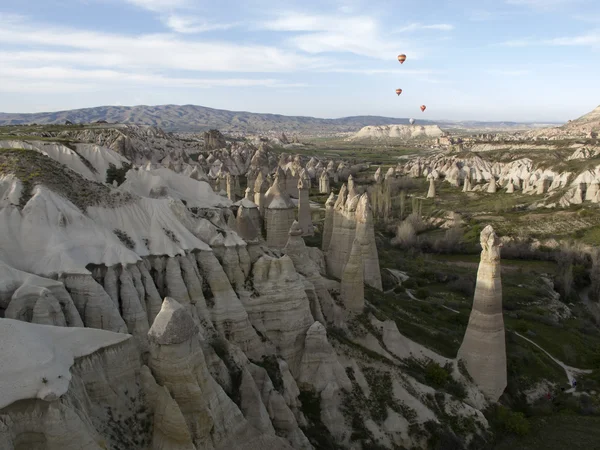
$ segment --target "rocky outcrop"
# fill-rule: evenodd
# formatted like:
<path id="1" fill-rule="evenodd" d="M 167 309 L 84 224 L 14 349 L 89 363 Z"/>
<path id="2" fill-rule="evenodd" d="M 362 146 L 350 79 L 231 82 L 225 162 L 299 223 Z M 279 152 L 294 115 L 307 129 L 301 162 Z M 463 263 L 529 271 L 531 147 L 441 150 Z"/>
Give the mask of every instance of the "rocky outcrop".
<path id="1" fill-rule="evenodd" d="M 305 243 L 302 237 L 302 231 L 297 222 L 294 222 L 289 232 L 289 238 L 287 243 L 283 250 L 284 253 L 291 258 L 295 268 L 301 275 L 305 277 L 305 281 L 308 285 L 305 290 L 310 303 L 310 308 L 313 318 L 325 325 L 326 321 L 340 327 L 343 318 L 343 314 L 340 307 L 336 305 L 329 291 L 326 286 L 325 281 L 321 273 L 321 269 L 320 265 L 311 254 L 311 250 L 317 250 L 319 249 L 306 247 Z M 320 253 L 320 259 L 324 258 Z"/>
<path id="2" fill-rule="evenodd" d="M 493 402 L 497 401 L 502 394 L 507 384 L 507 371 L 504 324 L 502 310 L 502 291 L 500 261 L 500 248 L 501 244 L 492 227 L 488 225 L 481 233 L 480 239 L 482 247 L 481 259 L 478 271 L 473 306 L 466 332 L 457 357 L 463 360 L 470 375 L 487 398 Z"/>
<path id="3" fill-rule="evenodd" d="M 323 228 L 322 246 L 321 248 L 323 252 L 327 252 L 330 243 L 333 230 L 334 220 L 334 207 L 336 203 L 336 196 L 332 193 L 331 193 L 325 204 L 325 216 Z"/>
<path id="4" fill-rule="evenodd" d="M 385 140 L 393 139 L 406 140 L 421 138 L 435 138 L 445 136 L 446 133 L 436 125 L 427 125 L 423 126 L 415 125 L 382 125 L 380 126 L 365 126 L 354 135 L 350 140 L 362 140 L 366 139 Z"/>
<path id="5" fill-rule="evenodd" d="M 429 198 L 435 198 L 436 196 L 436 192 L 435 181 L 433 177 L 429 179 L 429 189 L 426 197 Z"/>
<path id="6" fill-rule="evenodd" d="M 330 185 L 330 179 L 328 173 L 324 170 L 319 178 L 319 193 L 324 194 L 329 194 L 331 190 Z"/>
<path id="7" fill-rule="evenodd" d="M 147 423 L 151 411 L 137 384 L 137 376 L 140 366 L 138 350 L 128 335 L 113 333 L 101 330 L 42 326 L 0 318 L 0 334 L 7 349 L 14 349 L 18 361 L 11 360 L 11 352 L 4 353 L 2 360 L 9 369 L 10 386 L 2 384 L 0 375 L 0 396 L 13 395 L 14 402 L 0 406 L 0 448 L 9 450 L 41 448 L 53 450 L 124 448 L 136 449 L 149 448 L 151 444 L 150 428 Z"/>
<path id="8" fill-rule="evenodd" d="M 240 237 L 247 241 L 252 241 L 261 238 L 262 222 L 259 210 L 256 204 L 244 198 L 240 203 L 237 214 L 236 223 L 236 230 Z"/>
<path id="9" fill-rule="evenodd" d="M 228 199 L 232 201 L 236 201 L 236 194 L 235 189 L 234 180 L 233 176 L 229 173 L 228 172 L 225 178 L 226 184 L 226 190 Z"/>
<path id="10" fill-rule="evenodd" d="M 280 249 L 284 247 L 287 241 L 288 232 L 295 219 L 295 206 L 288 195 L 280 189 L 279 180 L 277 177 L 273 184 L 264 196 L 268 203 L 265 210 L 266 233 L 267 237 L 266 241 L 268 246 L 273 248 Z"/>
<path id="11" fill-rule="evenodd" d="M 90 354 L 102 348 L 107 347 L 126 341 L 131 336 L 95 329 L 48 326 L 28 323 L 10 319 L 0 319 L 0 339 L 4 349 L 0 363 L 0 409 L 22 399 L 41 399 L 49 402 L 58 399 L 68 391 L 71 378 L 70 369 L 76 359 Z"/>
<path id="12" fill-rule="evenodd" d="M 347 191 L 344 184 L 334 206 L 332 235 L 326 255 L 328 273 L 337 278 L 341 279 L 345 265 L 349 258 L 355 237 L 358 237 L 363 245 L 364 278 L 365 283 L 381 290 L 381 278 L 376 247 L 372 214 L 368 194 L 350 196 L 350 190 Z"/>
<path id="13" fill-rule="evenodd" d="M 356 232 L 355 237 L 361 243 L 364 278 L 364 282 L 375 289 L 382 290 L 382 282 L 377 249 L 375 238 L 375 232 L 373 222 L 373 217 L 368 196 L 366 193 L 361 196 L 356 209 Z"/>
<path id="14" fill-rule="evenodd" d="M 66 275 L 62 280 L 72 298 L 81 318 L 86 327 L 97 328 L 105 330 L 123 333 L 127 331 L 127 327 L 116 306 L 113 301 L 100 285 L 89 275 Z"/>
<path id="15" fill-rule="evenodd" d="M 260 360 L 264 353 L 264 345 L 249 321 L 247 312 L 233 289 L 229 280 L 220 263 L 212 252 L 198 252 L 196 256 L 201 276 L 206 282 L 210 288 L 210 298 L 207 298 L 207 303 L 211 303 L 210 314 L 215 327 L 225 338 L 239 346 L 249 358 Z"/>
<path id="16" fill-rule="evenodd" d="M 218 149 L 225 148 L 227 144 L 224 137 L 219 130 L 214 130 L 205 131 L 203 135 L 204 141 L 204 148 L 207 150 L 213 150 Z"/>
<path id="17" fill-rule="evenodd" d="M 363 244 L 357 239 L 355 239 L 352 248 L 351 254 L 345 266 L 341 282 L 340 296 L 346 308 L 350 311 L 356 313 L 362 313 L 364 306 L 364 284 L 363 271 L 362 250 Z"/>
<path id="18" fill-rule="evenodd" d="M 309 327 L 313 324 L 314 320 L 311 313 L 309 300 L 306 295 L 304 285 L 295 269 L 291 259 L 287 255 L 277 259 L 264 254 L 254 265 L 252 272 L 253 276 L 252 281 L 254 289 L 258 295 L 245 301 L 245 306 L 252 324 L 262 335 L 267 337 L 278 348 L 281 355 L 288 363 L 292 374 L 298 374 L 303 351 L 304 337 Z"/>
<path id="19" fill-rule="evenodd" d="M 208 370 L 199 338 L 197 326 L 184 308 L 174 300 L 167 298 L 149 333 L 150 349 L 149 366 L 158 384 L 167 388 L 186 421 L 189 433 L 196 448 L 229 448 L 233 445 L 237 448 L 253 448 L 258 445 L 268 449 L 291 448 L 283 439 L 262 434 L 248 423 L 241 411 L 214 379 Z"/>
<path id="20" fill-rule="evenodd" d="M 391 167 L 384 177 L 381 171 L 381 167 L 379 167 L 374 175 L 375 184 L 369 188 L 370 202 L 372 206 L 373 214 L 375 217 L 387 220 L 390 216 L 392 211 L 391 196 L 391 182 L 394 175 L 394 171 Z"/>
<path id="21" fill-rule="evenodd" d="M 297 185 L 299 195 L 298 200 L 298 222 L 300 227 L 303 231 L 303 236 L 312 236 L 314 233 L 314 227 L 312 222 L 309 198 L 309 193 L 311 181 L 305 171 L 302 172 Z"/>
<path id="22" fill-rule="evenodd" d="M 261 216 L 264 215 L 264 211 L 266 206 L 265 203 L 265 195 L 269 187 L 268 183 L 262 173 L 263 172 L 259 172 L 256 178 L 254 185 L 254 203 L 258 206 Z"/>

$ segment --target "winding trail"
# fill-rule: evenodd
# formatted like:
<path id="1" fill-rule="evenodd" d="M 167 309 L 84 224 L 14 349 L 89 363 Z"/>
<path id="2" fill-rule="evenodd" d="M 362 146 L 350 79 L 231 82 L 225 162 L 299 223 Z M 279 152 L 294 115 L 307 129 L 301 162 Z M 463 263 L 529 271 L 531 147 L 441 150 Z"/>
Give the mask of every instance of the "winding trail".
<path id="1" fill-rule="evenodd" d="M 568 379 L 570 385 L 572 386 L 575 375 L 592 373 L 592 370 L 587 370 L 575 368 L 568 366 L 554 357 L 548 352 L 539 345 L 530 339 L 526 337 L 515 331 L 512 331 L 513 333 L 529 342 L 541 350 L 556 363 L 564 369 Z M 576 388 L 571 388 L 566 392 L 573 392 Z"/>

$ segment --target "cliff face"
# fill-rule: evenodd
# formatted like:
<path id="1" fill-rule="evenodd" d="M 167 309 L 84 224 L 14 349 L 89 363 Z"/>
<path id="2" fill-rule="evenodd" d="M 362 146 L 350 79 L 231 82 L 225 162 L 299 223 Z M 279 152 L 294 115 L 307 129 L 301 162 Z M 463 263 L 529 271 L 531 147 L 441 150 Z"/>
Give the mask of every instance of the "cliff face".
<path id="1" fill-rule="evenodd" d="M 481 233 L 481 242 L 482 248 L 481 259 L 478 271 L 473 307 L 465 335 L 457 357 L 465 362 L 468 371 L 486 397 L 493 401 L 497 401 L 502 394 L 507 384 L 507 370 L 504 325 L 502 311 L 502 291 L 500 261 L 500 241 L 492 227 L 488 225 Z"/>

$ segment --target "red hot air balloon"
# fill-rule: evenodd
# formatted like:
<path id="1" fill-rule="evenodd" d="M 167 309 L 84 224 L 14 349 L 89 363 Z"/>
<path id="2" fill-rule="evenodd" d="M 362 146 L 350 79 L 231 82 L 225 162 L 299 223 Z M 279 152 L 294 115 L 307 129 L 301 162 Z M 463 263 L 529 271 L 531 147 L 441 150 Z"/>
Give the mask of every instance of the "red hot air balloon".
<path id="1" fill-rule="evenodd" d="M 420 108 L 423 113 L 426 109 L 426 106 L 425 105 L 421 105 Z"/>
<path id="2" fill-rule="evenodd" d="M 398 96 L 402 93 L 402 89 L 396 89 L 395 91 Z"/>
<path id="3" fill-rule="evenodd" d="M 402 54 L 398 55 L 398 60 L 402 65 L 406 59 L 406 55 L 405 54 Z"/>

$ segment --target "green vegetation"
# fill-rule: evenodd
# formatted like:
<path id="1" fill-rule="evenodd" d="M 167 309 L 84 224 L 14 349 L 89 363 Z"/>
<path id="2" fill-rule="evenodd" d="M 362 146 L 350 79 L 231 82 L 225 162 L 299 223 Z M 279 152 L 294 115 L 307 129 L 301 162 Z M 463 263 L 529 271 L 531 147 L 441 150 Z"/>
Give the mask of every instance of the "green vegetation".
<path id="1" fill-rule="evenodd" d="M 336 441 L 327 428 L 323 423 L 321 419 L 321 399 L 319 394 L 307 389 L 300 391 L 299 399 L 301 403 L 301 409 L 308 422 L 308 426 L 301 428 L 313 446 L 317 449 L 338 450 L 343 450 Z"/>
<path id="2" fill-rule="evenodd" d="M 121 185 L 125 180 L 125 176 L 127 172 L 131 169 L 132 165 L 130 164 L 124 163 L 121 168 L 117 168 L 113 163 L 110 163 L 108 168 L 106 172 L 106 184 L 112 184 L 115 180 L 117 183 L 117 185 Z"/>
<path id="3" fill-rule="evenodd" d="M 526 437 L 510 436 L 505 437 L 495 448 L 495 450 L 512 450 L 516 449 L 523 450 L 562 450 L 566 449 L 575 450 L 586 450 L 599 449 L 600 435 L 600 417 L 590 417 L 565 414 L 547 417 L 536 417 L 529 420 L 530 431 Z"/>
<path id="4" fill-rule="evenodd" d="M 363 367 L 362 371 L 368 383 L 370 395 L 366 397 L 356 380 L 354 370 L 349 367 L 345 370 L 352 383 L 352 390 L 344 393 L 342 411 L 352 430 L 351 440 L 362 444 L 363 448 L 384 448 L 365 425 L 365 420 L 371 419 L 380 425 L 388 418 L 388 408 L 394 411 L 411 423 L 417 418 L 416 411 L 399 401 L 395 400 L 393 393 L 393 387 L 391 373 L 371 367 Z"/>
<path id="5" fill-rule="evenodd" d="M 135 248 L 135 244 L 133 240 L 131 238 L 125 231 L 118 229 L 114 229 L 113 232 L 119 239 L 128 249 L 132 250 Z"/>
<path id="6" fill-rule="evenodd" d="M 112 194 L 109 188 L 102 184 L 88 180 L 71 170 L 65 170 L 64 166 L 48 157 L 33 150 L 15 149 L 0 149 L 0 174 L 14 174 L 24 184 L 19 204 L 22 207 L 27 203 L 33 194 L 33 190 L 36 185 L 40 184 L 65 197 L 84 211 L 88 206 L 111 205 L 116 206 L 130 202 L 133 197 L 125 193 L 116 193 Z"/>

